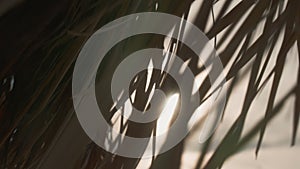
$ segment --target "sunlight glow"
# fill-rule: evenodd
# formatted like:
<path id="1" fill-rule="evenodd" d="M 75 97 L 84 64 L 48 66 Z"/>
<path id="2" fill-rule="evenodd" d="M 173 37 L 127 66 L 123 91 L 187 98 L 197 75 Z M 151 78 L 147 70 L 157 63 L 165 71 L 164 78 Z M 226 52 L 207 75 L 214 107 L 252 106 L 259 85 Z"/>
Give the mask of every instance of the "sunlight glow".
<path id="1" fill-rule="evenodd" d="M 159 118 L 158 117 L 157 126 L 157 135 L 160 135 L 167 131 L 171 123 L 171 121 L 174 115 L 175 111 L 179 98 L 179 94 L 177 93 L 169 97 L 161 114 Z"/>

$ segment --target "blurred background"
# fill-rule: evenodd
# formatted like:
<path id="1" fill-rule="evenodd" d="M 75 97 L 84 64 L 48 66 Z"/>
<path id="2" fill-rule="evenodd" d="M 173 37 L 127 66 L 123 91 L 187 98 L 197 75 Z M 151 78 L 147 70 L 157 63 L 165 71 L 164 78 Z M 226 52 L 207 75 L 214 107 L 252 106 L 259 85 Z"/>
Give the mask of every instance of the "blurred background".
<path id="1" fill-rule="evenodd" d="M 214 169 L 218 168 L 233 169 L 237 168 L 266 169 L 299 168 L 300 140 L 298 127 L 300 111 L 300 73 L 299 69 L 300 31 L 300 1 L 294 0 L 149 0 L 54 0 L 50 1 L 28 0 L 1 0 L 0 5 L 0 145 L 0 168 L 7 169 L 15 168 L 68 169 L 78 168 L 87 169 L 132 169 L 136 168 L 169 169 Z M 84 44 L 91 35 L 104 25 L 120 17 L 139 12 L 162 12 L 178 16 L 192 23 L 205 33 L 216 50 L 223 64 L 226 81 L 224 87 L 228 92 L 219 97 L 226 97 L 226 103 L 221 122 L 217 127 L 216 131 L 204 144 L 198 140 L 204 118 L 200 119 L 189 135 L 176 146 L 165 153 L 149 159 L 123 157 L 106 152 L 91 141 L 80 126 L 73 107 L 72 92 L 72 74 L 77 57 Z M 203 66 L 197 67 L 198 60 L 188 47 L 175 40 L 159 35 L 150 35 L 146 34 L 129 38 L 119 43 L 107 54 L 104 64 L 98 69 L 96 90 L 98 99 L 103 101 L 98 103 L 103 109 L 107 121 L 114 125 L 115 120 L 109 109 L 113 104 L 110 97 L 110 90 L 107 90 L 111 76 L 117 64 L 128 55 L 133 52 L 144 48 L 155 47 L 175 52 L 184 62 L 191 58 L 188 65 L 194 74 L 199 74 L 201 103 L 211 96 L 211 85 Z M 129 122 L 123 127 L 127 128 L 126 135 L 141 137 L 151 136 L 155 131 L 164 130 L 170 127 L 158 128 L 156 121 L 142 127 L 137 123 Z M 148 74 L 146 72 L 139 72 L 140 84 L 130 86 L 131 91 L 137 90 L 135 106 L 142 109 L 146 107 L 149 91 L 144 91 Z M 167 84 L 166 90 L 174 91 L 176 87 Z M 153 78 L 158 75 L 153 73 Z M 170 106 L 176 107 L 176 103 Z"/>

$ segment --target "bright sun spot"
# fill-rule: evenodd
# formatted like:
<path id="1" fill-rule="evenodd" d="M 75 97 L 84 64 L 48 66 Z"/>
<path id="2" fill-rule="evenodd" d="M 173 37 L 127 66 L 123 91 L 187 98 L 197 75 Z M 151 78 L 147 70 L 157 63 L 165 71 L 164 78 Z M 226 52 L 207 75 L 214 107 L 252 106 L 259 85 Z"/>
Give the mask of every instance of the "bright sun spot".
<path id="1" fill-rule="evenodd" d="M 158 119 L 157 124 L 157 135 L 160 135 L 166 132 L 168 129 L 171 123 L 172 118 L 174 115 L 175 111 L 179 98 L 179 94 L 177 93 L 178 94 L 174 94 L 168 98 L 168 99 L 161 114 Z"/>

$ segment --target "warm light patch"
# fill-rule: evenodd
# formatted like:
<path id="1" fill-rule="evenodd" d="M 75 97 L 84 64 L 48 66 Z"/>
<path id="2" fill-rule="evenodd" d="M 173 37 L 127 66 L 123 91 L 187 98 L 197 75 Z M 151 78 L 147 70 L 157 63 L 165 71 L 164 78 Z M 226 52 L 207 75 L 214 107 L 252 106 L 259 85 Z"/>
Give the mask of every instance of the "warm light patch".
<path id="1" fill-rule="evenodd" d="M 160 135 L 165 133 L 168 129 L 171 123 L 172 118 L 174 115 L 175 111 L 179 98 L 179 94 L 177 93 L 178 94 L 174 94 L 168 98 L 168 99 L 160 116 L 157 122 L 157 135 Z"/>

